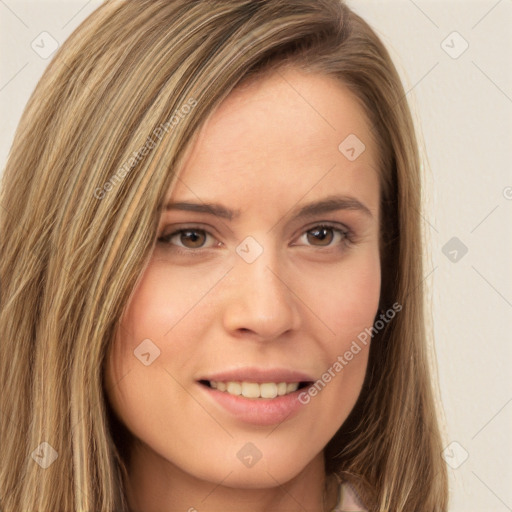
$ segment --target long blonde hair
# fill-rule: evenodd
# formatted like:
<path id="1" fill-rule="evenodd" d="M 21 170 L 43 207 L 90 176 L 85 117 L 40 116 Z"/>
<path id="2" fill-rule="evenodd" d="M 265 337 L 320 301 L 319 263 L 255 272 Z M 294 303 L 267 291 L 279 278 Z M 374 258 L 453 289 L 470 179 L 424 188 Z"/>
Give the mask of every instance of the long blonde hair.
<path id="1" fill-rule="evenodd" d="M 177 177 L 180 161 L 201 125 L 231 90 L 242 82 L 283 65 L 295 65 L 306 71 L 334 76 L 354 92 L 371 122 L 380 152 L 381 206 L 382 309 L 398 301 L 403 310 L 372 340 L 365 384 L 354 410 L 325 449 L 326 470 L 351 481 L 372 512 L 446 511 L 448 497 L 447 472 L 441 456 L 442 442 L 429 368 L 425 329 L 422 250 L 420 169 L 417 143 L 404 89 L 386 49 L 369 25 L 339 0 L 109 0 L 88 17 L 62 46 L 47 69 L 29 101 L 18 128 L 3 177 L 0 201 L 0 330 L 2 354 L 0 361 L 1 408 L 0 435 L 1 456 L 0 493 L 1 511 L 125 511 L 126 448 L 107 404 L 103 380 L 105 357 L 129 297 L 151 253 L 163 198 Z M 34 462 L 43 453 L 56 459 L 45 468 Z"/>

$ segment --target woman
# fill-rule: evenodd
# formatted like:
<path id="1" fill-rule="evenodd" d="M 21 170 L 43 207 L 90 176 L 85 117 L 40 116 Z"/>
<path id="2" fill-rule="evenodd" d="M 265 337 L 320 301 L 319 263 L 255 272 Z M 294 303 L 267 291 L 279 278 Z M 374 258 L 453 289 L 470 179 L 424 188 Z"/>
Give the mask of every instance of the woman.
<path id="1" fill-rule="evenodd" d="M 5 170 L 0 204 L 2 305 L 0 322 L 3 356 L 1 363 L 2 404 L 0 496 L 3 510 L 130 511 L 185 510 L 446 511 L 447 479 L 426 350 L 423 310 L 420 177 L 417 145 L 403 87 L 385 48 L 367 24 L 339 0 L 195 1 L 176 0 L 116 1 L 107 1 L 72 34 L 49 66 L 24 112 Z"/>

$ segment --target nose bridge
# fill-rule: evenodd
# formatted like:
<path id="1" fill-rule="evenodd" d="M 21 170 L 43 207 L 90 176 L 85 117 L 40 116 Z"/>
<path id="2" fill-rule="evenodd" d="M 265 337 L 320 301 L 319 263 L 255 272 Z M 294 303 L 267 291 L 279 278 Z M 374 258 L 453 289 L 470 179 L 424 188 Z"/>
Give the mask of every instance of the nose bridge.
<path id="1" fill-rule="evenodd" d="M 268 246 L 264 247 L 256 244 L 254 240 L 247 239 L 238 246 L 234 266 L 230 274 L 231 288 L 224 312 L 224 324 L 226 329 L 230 331 L 251 331 L 263 339 L 275 338 L 289 330 L 298 328 L 300 319 L 294 295 L 286 283 L 284 272 L 285 267 L 275 249 Z"/>

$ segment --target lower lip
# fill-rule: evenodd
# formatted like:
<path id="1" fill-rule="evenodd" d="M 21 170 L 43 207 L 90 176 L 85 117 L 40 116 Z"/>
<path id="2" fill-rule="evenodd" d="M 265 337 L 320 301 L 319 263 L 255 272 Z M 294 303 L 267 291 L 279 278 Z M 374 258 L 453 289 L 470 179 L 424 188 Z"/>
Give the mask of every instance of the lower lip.
<path id="1" fill-rule="evenodd" d="M 254 399 L 237 396 L 205 386 L 199 383 L 197 384 L 214 400 L 230 413 L 243 422 L 261 426 L 269 426 L 279 424 L 286 420 L 295 416 L 304 405 L 298 399 L 301 392 L 308 391 L 306 387 L 300 389 L 289 394 L 271 399 L 266 399 L 258 398 Z"/>

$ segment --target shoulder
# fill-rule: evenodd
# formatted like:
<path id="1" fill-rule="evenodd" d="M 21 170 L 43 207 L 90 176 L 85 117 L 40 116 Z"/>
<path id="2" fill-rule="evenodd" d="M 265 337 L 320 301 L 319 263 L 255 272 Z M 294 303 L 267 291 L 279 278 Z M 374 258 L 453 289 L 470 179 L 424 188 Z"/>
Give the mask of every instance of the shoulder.
<path id="1" fill-rule="evenodd" d="M 336 507 L 332 512 L 368 512 L 368 509 L 365 507 L 354 488 L 347 482 L 341 482 L 339 488 L 339 499 L 338 503 Z"/>

